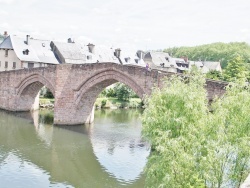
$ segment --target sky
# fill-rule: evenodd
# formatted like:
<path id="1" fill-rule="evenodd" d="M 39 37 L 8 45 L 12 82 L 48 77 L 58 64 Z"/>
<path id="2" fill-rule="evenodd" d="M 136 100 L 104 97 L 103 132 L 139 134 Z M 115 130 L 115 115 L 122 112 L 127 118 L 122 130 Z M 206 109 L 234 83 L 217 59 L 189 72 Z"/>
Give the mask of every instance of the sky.
<path id="1" fill-rule="evenodd" d="M 35 38 L 62 41 L 66 42 L 69 37 L 73 38 L 76 42 L 80 42 L 86 44 L 91 43 L 113 47 L 147 50 L 156 50 L 179 46 L 193 46 L 217 42 L 246 42 L 250 44 L 250 0 L 66 0 L 0 0 L 0 32 L 8 31 L 9 34 L 24 36 L 28 34 Z"/>

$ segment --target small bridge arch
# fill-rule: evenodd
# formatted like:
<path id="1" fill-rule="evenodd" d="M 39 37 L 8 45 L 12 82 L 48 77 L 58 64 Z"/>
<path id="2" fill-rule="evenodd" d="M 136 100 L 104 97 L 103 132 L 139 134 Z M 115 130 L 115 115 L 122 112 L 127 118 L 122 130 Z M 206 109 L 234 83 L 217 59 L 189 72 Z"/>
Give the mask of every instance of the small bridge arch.
<path id="1" fill-rule="evenodd" d="M 53 86 L 50 82 L 50 81 L 45 78 L 44 76 L 37 73 L 33 73 L 35 74 L 31 74 L 21 80 L 16 86 L 16 101 L 17 111 L 25 111 L 37 109 L 39 108 L 39 93 L 40 89 L 44 86 L 48 88 L 52 93 L 54 96 L 55 94 L 55 90 Z"/>

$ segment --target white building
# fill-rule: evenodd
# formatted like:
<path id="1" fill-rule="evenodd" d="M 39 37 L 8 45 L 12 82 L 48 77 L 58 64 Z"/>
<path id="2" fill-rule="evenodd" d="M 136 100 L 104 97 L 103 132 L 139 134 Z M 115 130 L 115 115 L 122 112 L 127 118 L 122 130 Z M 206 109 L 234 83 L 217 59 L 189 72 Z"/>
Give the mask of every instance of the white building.
<path id="1" fill-rule="evenodd" d="M 25 39 L 14 35 L 11 35 L 6 37 L 0 45 L 0 71 L 6 71 L 10 70 L 27 68 L 42 67 L 46 66 L 49 64 L 59 64 L 54 54 L 51 50 L 50 43 L 50 41 L 46 40 L 40 40 L 31 38 L 28 34 Z"/>

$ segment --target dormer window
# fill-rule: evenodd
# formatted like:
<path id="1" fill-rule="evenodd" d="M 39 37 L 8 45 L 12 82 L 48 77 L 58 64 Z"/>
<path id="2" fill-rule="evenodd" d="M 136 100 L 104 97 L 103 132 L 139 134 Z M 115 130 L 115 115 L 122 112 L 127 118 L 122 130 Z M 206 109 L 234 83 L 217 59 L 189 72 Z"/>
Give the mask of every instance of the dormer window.
<path id="1" fill-rule="evenodd" d="M 166 61 L 170 62 L 169 61 L 169 58 L 167 57 L 165 57 Z"/>
<path id="2" fill-rule="evenodd" d="M 87 58 L 87 60 L 92 60 L 92 56 L 88 55 Z"/>
<path id="3" fill-rule="evenodd" d="M 128 58 L 125 58 L 125 62 L 128 63 L 130 62 L 130 57 L 126 57 Z"/>
<path id="4" fill-rule="evenodd" d="M 23 51 L 24 56 L 25 55 L 28 55 L 29 54 L 29 50 L 27 49 Z"/>

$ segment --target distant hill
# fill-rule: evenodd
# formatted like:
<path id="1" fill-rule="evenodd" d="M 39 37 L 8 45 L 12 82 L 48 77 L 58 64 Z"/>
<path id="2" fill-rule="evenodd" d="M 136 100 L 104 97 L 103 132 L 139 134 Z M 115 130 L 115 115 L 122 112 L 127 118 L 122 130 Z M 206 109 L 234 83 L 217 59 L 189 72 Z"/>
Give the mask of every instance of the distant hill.
<path id="1" fill-rule="evenodd" d="M 202 45 L 193 47 L 176 47 L 165 49 L 164 52 L 168 52 L 170 54 L 174 57 L 188 57 L 189 60 L 198 61 L 198 60 L 209 61 L 220 61 L 223 69 L 224 68 L 226 67 L 228 61 L 233 58 L 237 54 L 243 57 L 243 58 L 246 63 L 250 63 L 250 45 L 244 42 L 240 42 L 224 43 L 218 42 L 220 43 L 215 43 Z"/>

